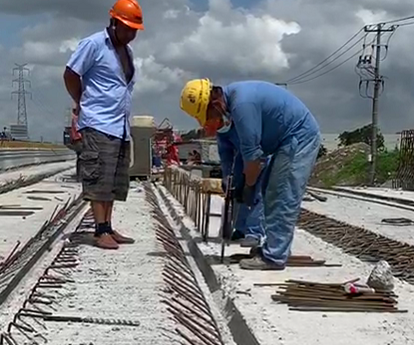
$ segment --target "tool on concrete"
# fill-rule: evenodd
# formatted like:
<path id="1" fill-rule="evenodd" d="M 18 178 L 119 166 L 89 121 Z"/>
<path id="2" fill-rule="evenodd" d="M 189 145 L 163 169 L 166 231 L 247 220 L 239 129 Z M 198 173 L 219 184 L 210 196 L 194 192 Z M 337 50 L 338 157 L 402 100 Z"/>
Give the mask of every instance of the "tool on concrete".
<path id="1" fill-rule="evenodd" d="M 95 324 L 110 325 L 131 326 L 136 327 L 140 326 L 140 322 L 136 321 L 121 319 L 105 319 L 101 318 L 81 317 L 74 316 L 48 315 L 39 316 L 45 321 L 54 322 L 65 322 L 88 323 Z"/>
<path id="2" fill-rule="evenodd" d="M 31 196 L 27 197 L 27 199 L 35 201 L 51 201 L 51 199 L 50 198 L 42 197 Z"/>
<path id="3" fill-rule="evenodd" d="M 31 190 L 24 192 L 27 194 L 60 194 L 65 193 L 65 191 L 59 190 Z"/>
<path id="4" fill-rule="evenodd" d="M 43 207 L 26 206 L 16 205 L 0 205 L 0 211 L 3 210 L 31 210 L 35 211 L 39 210 L 43 210 Z"/>
<path id="5" fill-rule="evenodd" d="M 32 211 L 16 210 L 0 210 L 0 216 L 13 216 L 26 217 L 34 214 L 36 212 Z"/>

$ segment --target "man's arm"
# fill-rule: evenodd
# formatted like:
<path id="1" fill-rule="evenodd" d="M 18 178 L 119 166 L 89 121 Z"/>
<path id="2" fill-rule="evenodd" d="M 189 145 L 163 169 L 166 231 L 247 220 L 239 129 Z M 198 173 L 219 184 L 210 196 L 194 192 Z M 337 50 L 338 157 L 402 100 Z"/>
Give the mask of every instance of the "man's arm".
<path id="1" fill-rule="evenodd" d="M 77 106 L 79 105 L 82 93 L 82 84 L 81 77 L 92 67 L 96 60 L 97 49 L 95 44 L 92 40 L 84 39 L 79 44 L 76 50 L 72 55 L 66 67 L 64 74 L 64 80 L 66 88 L 69 94 L 75 102 Z"/>
<path id="2" fill-rule="evenodd" d="M 64 73 L 64 80 L 66 88 L 69 94 L 74 101 L 75 103 L 75 115 L 78 115 L 76 107 L 79 105 L 82 93 L 82 88 L 81 77 L 70 69 L 71 68 L 67 67 Z"/>
<path id="3" fill-rule="evenodd" d="M 253 186 L 256 182 L 261 170 L 260 158 L 264 155 L 261 146 L 262 124 L 262 119 L 260 111 L 254 103 L 248 102 L 250 103 L 242 103 L 235 107 L 231 112 L 233 121 L 239 137 L 241 153 L 244 161 L 244 170 L 247 186 Z"/>

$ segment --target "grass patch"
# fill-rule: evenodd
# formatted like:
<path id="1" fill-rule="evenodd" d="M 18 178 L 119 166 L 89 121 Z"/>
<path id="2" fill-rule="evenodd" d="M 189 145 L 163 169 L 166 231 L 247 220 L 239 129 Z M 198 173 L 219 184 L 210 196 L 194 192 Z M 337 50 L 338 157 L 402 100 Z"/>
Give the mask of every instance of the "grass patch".
<path id="1" fill-rule="evenodd" d="M 338 185 L 343 185 L 354 186 L 363 185 L 368 182 L 370 165 L 364 152 L 356 152 L 352 158 L 344 162 L 342 166 L 335 169 L 328 169 L 319 177 L 324 187 L 329 188 Z M 395 150 L 388 152 L 379 152 L 377 157 L 376 176 L 376 184 L 382 184 L 394 177 L 398 166 L 399 156 L 399 152 Z"/>

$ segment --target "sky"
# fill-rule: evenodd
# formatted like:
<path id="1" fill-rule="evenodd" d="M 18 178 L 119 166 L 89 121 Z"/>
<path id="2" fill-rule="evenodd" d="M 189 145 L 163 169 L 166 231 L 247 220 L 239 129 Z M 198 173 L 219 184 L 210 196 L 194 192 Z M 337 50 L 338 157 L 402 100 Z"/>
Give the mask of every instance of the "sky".
<path id="1" fill-rule="evenodd" d="M 337 49 L 366 24 L 414 15 L 414 3 L 410 0 L 393 1 L 389 0 L 261 0 L 142 0 L 145 28 L 132 44 L 137 76 L 137 83 L 134 90 L 132 114 L 153 115 L 158 123 L 168 117 L 178 130 L 196 128 L 196 123 L 179 109 L 179 98 L 181 89 L 188 79 L 207 77 L 220 86 L 234 81 L 255 79 L 279 83 L 295 78 L 317 65 Z M 17 98 L 10 93 L 18 87 L 12 84 L 14 63 L 27 64 L 28 70 L 26 87 L 31 93 L 26 99 L 30 137 L 35 140 L 41 138 L 51 141 L 61 140 L 67 110 L 72 104 L 64 86 L 62 77 L 66 63 L 81 39 L 105 28 L 109 21 L 108 11 L 114 0 L 14 0 L 0 0 L 0 128 L 17 122 Z M 289 84 L 288 89 L 302 100 L 317 118 L 324 133 L 337 133 L 370 123 L 372 101 L 360 96 L 358 87 L 360 79 L 354 70 L 364 42 L 361 33 L 348 47 L 353 47 L 333 62 L 320 65 L 314 72 L 295 79 L 296 83 Z M 414 128 L 414 46 L 411 39 L 414 32 L 414 25 L 400 26 L 388 42 L 388 33 L 382 37 L 384 44 L 388 43 L 388 51 L 382 46 L 381 71 L 385 78 L 385 88 L 379 100 L 379 125 L 383 133 L 394 133 L 401 130 Z M 370 42 L 375 37 L 370 35 L 366 38 L 367 47 L 362 51 L 366 56 L 371 54 Z"/>

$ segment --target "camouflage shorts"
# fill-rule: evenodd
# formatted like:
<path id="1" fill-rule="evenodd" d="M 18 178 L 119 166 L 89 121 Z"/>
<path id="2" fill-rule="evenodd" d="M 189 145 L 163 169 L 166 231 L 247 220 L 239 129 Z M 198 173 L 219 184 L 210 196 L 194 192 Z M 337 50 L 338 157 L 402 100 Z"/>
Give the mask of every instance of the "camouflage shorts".
<path id="1" fill-rule="evenodd" d="M 81 131 L 82 135 L 82 151 L 80 155 L 80 168 L 82 180 L 84 199 L 92 201 L 115 201 L 113 200 L 125 201 L 127 197 L 129 188 L 130 143 L 90 128 L 86 128 Z"/>

